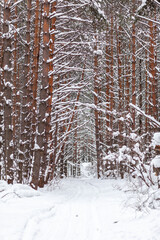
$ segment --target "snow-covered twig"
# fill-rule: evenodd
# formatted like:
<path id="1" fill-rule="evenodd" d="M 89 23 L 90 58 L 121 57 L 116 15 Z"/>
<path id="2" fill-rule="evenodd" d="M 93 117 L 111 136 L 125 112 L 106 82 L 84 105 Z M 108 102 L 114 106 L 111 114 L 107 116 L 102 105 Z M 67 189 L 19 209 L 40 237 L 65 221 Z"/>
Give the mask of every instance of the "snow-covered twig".
<path id="1" fill-rule="evenodd" d="M 135 105 L 131 103 L 130 102 L 130 107 L 134 108 L 134 109 L 142 115 L 146 117 L 147 118 L 158 127 L 160 127 L 160 122 L 155 119 L 155 118 L 151 116 L 146 114 L 145 112 Z"/>

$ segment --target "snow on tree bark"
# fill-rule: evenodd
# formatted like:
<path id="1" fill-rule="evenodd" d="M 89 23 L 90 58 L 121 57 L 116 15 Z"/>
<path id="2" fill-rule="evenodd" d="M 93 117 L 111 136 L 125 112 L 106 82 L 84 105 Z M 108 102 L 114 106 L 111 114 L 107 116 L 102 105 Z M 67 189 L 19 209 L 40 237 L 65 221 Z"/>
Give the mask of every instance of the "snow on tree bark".
<path id="1" fill-rule="evenodd" d="M 43 7 L 43 69 L 42 71 L 43 75 L 40 90 L 39 109 L 37 110 L 38 112 L 38 117 L 36 137 L 36 143 L 38 147 L 34 149 L 35 155 L 34 153 L 33 172 L 31 186 L 33 183 L 33 185 L 36 190 L 38 186 L 43 187 L 44 185 L 45 170 L 47 161 L 47 149 L 48 145 L 47 138 L 48 140 L 47 125 L 47 116 L 48 108 L 47 110 L 48 105 L 49 83 L 49 65 L 48 61 L 49 57 L 49 45 L 50 41 L 49 26 L 50 21 L 49 14 L 50 5 L 50 1 L 46 0 L 45 1 Z"/>
<path id="2" fill-rule="evenodd" d="M 12 96 L 13 82 L 11 73 L 12 71 L 11 57 L 11 53 L 12 49 L 11 48 L 12 34 L 10 30 L 10 19 L 11 11 L 10 7 L 11 7 L 10 1 L 6 0 L 4 2 L 4 10 L 3 37 L 3 52 L 2 69 L 3 73 L 4 91 L 3 101 L 4 105 L 4 159 L 6 167 L 6 178 L 7 182 L 12 184 L 13 182 L 13 132 L 12 113 Z"/>

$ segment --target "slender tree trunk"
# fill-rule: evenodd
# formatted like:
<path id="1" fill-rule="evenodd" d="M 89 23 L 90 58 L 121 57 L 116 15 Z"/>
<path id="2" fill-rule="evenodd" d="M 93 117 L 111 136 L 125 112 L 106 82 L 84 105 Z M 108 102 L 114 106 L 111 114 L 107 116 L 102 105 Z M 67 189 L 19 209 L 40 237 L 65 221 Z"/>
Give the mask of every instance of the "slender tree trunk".
<path id="1" fill-rule="evenodd" d="M 120 114 L 121 117 L 122 115 L 122 104 L 123 98 L 122 100 L 123 94 L 122 96 L 123 91 L 122 86 L 122 68 L 121 64 L 122 66 L 121 57 L 121 41 L 120 37 L 121 33 L 122 30 L 120 26 L 119 25 L 119 29 L 117 33 L 117 47 L 118 63 L 118 76 L 119 92 L 119 103 L 118 110 Z M 119 137 L 119 144 L 121 147 L 123 143 L 122 140 L 123 142 L 122 133 L 123 129 L 123 125 L 121 120 L 119 120 L 119 124 L 118 124 L 119 126 L 118 127 L 120 136 Z"/>
<path id="2" fill-rule="evenodd" d="M 150 82 L 152 87 L 151 88 L 151 98 L 153 106 L 152 109 L 152 115 L 156 120 L 157 118 L 157 106 L 156 89 L 157 88 L 156 81 L 156 67 L 155 54 L 155 50 L 154 33 L 154 29 L 153 22 L 151 21 L 149 21 L 150 35 L 150 39 L 149 56 L 149 70 L 150 74 L 149 77 L 149 82 Z"/>
<path id="3" fill-rule="evenodd" d="M 2 70 L 3 64 L 2 66 L 3 58 L 3 34 L 2 36 L 3 32 L 3 18 L 2 11 L 2 7 L 0 4 L 0 180 L 2 179 L 2 175 L 3 161 L 3 156 L 4 158 L 3 154 L 4 150 L 3 149 L 3 138 L 4 130 L 3 132 L 4 127 L 4 123 L 3 108 L 3 90 L 4 92 L 2 80 L 3 78 Z"/>
<path id="4" fill-rule="evenodd" d="M 148 114 L 148 81 L 147 72 L 146 70 L 145 79 L 145 113 Z M 148 130 L 148 120 L 149 119 L 145 118 L 145 131 L 147 134 Z M 145 64 L 147 70 L 147 51 L 145 51 L 145 56 L 146 54 L 145 59 Z"/>
<path id="5" fill-rule="evenodd" d="M 125 92 L 125 105 L 126 107 L 125 109 L 128 113 L 129 111 L 130 96 L 130 73 L 131 75 L 130 69 L 129 60 L 126 56 L 125 59 L 126 67 L 125 65 L 126 71 L 126 77 Z"/>
<path id="6" fill-rule="evenodd" d="M 54 71 L 53 61 L 55 46 L 54 48 L 55 42 L 55 33 L 56 25 L 55 27 L 56 19 L 55 15 L 56 11 L 56 7 L 57 1 L 53 1 L 50 5 L 51 5 L 50 27 L 50 57 L 49 70 L 50 74 L 49 79 L 49 91 L 48 110 L 48 114 L 47 121 L 48 131 L 47 129 L 48 134 L 49 148 L 50 152 L 49 157 L 49 168 L 50 173 L 48 173 L 48 175 L 46 179 L 46 183 L 50 177 L 50 174 L 55 166 L 55 161 L 57 149 L 57 140 L 58 128 L 58 124 L 57 120 L 56 123 L 54 135 L 54 140 L 53 137 L 53 133 L 51 125 L 52 104 L 53 94 L 53 81 L 54 75 L 53 71 Z M 56 118 L 58 121 L 58 116 L 56 113 Z M 58 80 L 56 81 L 59 81 L 59 77 Z"/>
<path id="7" fill-rule="evenodd" d="M 142 93 L 143 95 L 142 88 L 142 61 L 140 58 L 139 63 L 139 106 L 141 110 L 142 108 Z M 142 115 L 140 115 L 139 118 L 139 135 L 143 134 L 142 133 L 142 126 L 143 128 L 142 123 Z"/>
<path id="8" fill-rule="evenodd" d="M 64 176 L 64 155 L 65 145 L 67 144 L 64 144 L 63 144 L 60 152 L 59 163 L 60 169 L 59 174 L 60 172 L 60 178 L 63 178 Z M 60 128 L 60 133 L 62 137 L 65 132 L 65 121 L 63 121 L 63 124 Z M 66 143 L 67 139 L 66 138 L 65 143 Z"/>
<path id="9" fill-rule="evenodd" d="M 31 109 L 32 113 L 32 129 L 31 144 L 32 156 L 32 160 L 34 163 L 34 152 L 36 137 L 36 133 L 37 115 L 37 90 L 38 82 L 39 64 L 40 45 L 41 21 L 42 23 L 42 6 L 39 2 L 39 0 L 37 0 L 36 3 L 35 16 L 35 20 L 34 24 L 35 28 L 34 35 L 34 40 L 33 61 L 32 80 L 32 92 L 33 96 Z M 41 6 L 41 10 L 40 8 Z M 33 163 L 31 164 L 33 165 Z"/>
<path id="10" fill-rule="evenodd" d="M 12 93 L 13 85 L 11 75 L 12 68 L 11 59 L 11 32 L 9 31 L 10 17 L 10 1 L 6 0 L 4 2 L 4 13 L 3 34 L 3 49 L 6 49 L 3 53 L 2 67 L 3 71 L 4 92 L 4 156 L 6 167 L 7 172 L 6 173 L 6 178 L 7 182 L 12 184 L 14 176 L 13 175 L 13 139 L 12 110 Z"/>
<path id="11" fill-rule="evenodd" d="M 95 120 L 95 132 L 96 146 L 97 162 L 97 177 L 100 178 L 100 147 L 99 130 L 99 124 L 98 107 L 98 91 L 99 93 L 98 88 L 98 63 L 97 46 L 97 38 L 96 34 L 98 33 L 95 33 L 95 38 L 94 55 L 94 102 L 95 108 L 94 112 Z"/>
<path id="12" fill-rule="evenodd" d="M 49 32 L 49 16 L 50 2 L 47 0 L 45 0 L 44 4 L 43 13 L 43 76 L 40 91 L 39 109 L 37 129 L 37 139 L 35 151 L 35 157 L 33 165 L 33 173 L 31 186 L 32 184 L 36 190 L 38 186 L 39 183 L 39 187 L 43 187 L 44 185 L 44 181 L 45 169 L 47 158 L 47 118 L 47 107 L 48 101 L 49 79 L 49 65 L 48 61 L 49 57 L 49 43 L 50 39 Z M 41 170 L 40 172 L 40 168 L 41 166 Z"/>
<path id="13" fill-rule="evenodd" d="M 110 123 L 110 127 L 112 130 L 113 132 L 113 111 L 112 113 L 114 106 L 114 73 L 113 69 L 114 63 L 114 59 L 113 44 L 113 29 L 114 31 L 113 26 L 113 14 L 112 12 L 111 21 L 111 60 L 110 71 L 111 77 L 110 90 L 111 88 L 110 93 L 110 108 L 111 114 Z M 112 139 L 111 142 L 112 144 Z"/>
<path id="14" fill-rule="evenodd" d="M 130 99 L 130 79 L 131 73 L 130 64 L 129 57 L 125 56 L 125 73 L 126 77 L 125 82 L 126 80 L 125 85 L 125 98 L 124 96 L 125 101 L 125 105 L 124 110 L 128 116 L 128 113 L 130 113 L 130 107 L 129 109 Z M 125 130 L 128 137 L 130 134 L 130 126 L 128 122 L 125 122 L 125 128 L 127 130 Z M 128 147 L 130 144 L 128 140 L 130 139 L 125 138 L 125 143 Z"/>
<path id="15" fill-rule="evenodd" d="M 53 140 L 51 144 L 51 150 L 50 150 L 51 152 L 49 165 L 49 169 L 47 175 L 46 182 L 47 184 L 48 180 L 52 180 L 54 178 L 56 167 L 56 160 L 58 148 L 58 134 L 59 126 L 58 119 L 58 115 L 59 114 L 55 113 L 55 119 L 54 117 L 55 124 L 53 134 Z M 56 82 L 55 87 L 57 89 L 57 93 L 59 88 L 59 86 L 60 76 L 58 75 Z M 57 101 L 59 101 L 59 94 L 58 92 L 57 94 Z M 55 109 L 54 109 L 55 111 L 57 110 Z"/>
<path id="16" fill-rule="evenodd" d="M 110 59 L 109 44 L 108 37 L 109 39 L 108 33 L 108 29 L 107 27 L 106 34 L 106 145 L 108 146 L 110 143 L 110 136 L 109 134 L 110 130 L 109 132 L 110 124 L 110 117 L 109 113 L 110 109 Z"/>
<path id="17" fill-rule="evenodd" d="M 17 9 L 16 0 L 15 0 L 14 19 L 14 26 L 15 30 L 14 35 L 13 50 L 14 48 L 13 55 L 13 149 L 14 162 L 15 160 L 17 167 L 17 172 L 16 181 L 22 183 L 22 163 L 19 158 L 19 144 L 20 126 L 20 101 L 19 88 L 20 90 L 19 81 L 19 73 L 18 54 L 18 39 L 17 32 L 18 26 Z"/>
<path id="18" fill-rule="evenodd" d="M 133 22 L 132 29 L 132 104 L 135 105 L 136 105 L 136 55 L 135 57 L 136 51 L 136 29 L 135 22 Z M 134 132 L 135 128 L 135 110 L 133 107 L 132 112 L 132 129 Z M 134 11 L 134 7 L 135 9 L 134 3 L 135 5 L 135 0 L 133 0 L 133 13 Z"/>
<path id="19" fill-rule="evenodd" d="M 103 137 L 103 118 L 102 111 L 99 111 L 98 116 L 99 120 L 98 120 L 99 136 L 99 147 L 100 163 L 100 169 L 102 172 L 103 175 L 104 171 L 103 173 L 104 168 L 102 154 L 102 149 L 104 144 Z M 101 96 L 102 90 L 102 84 L 99 83 L 98 91 L 99 93 L 98 92 L 99 100 L 99 104 L 102 104 L 102 94 Z"/>
<path id="20" fill-rule="evenodd" d="M 26 28 L 27 26 L 26 33 L 25 56 L 24 70 L 23 74 L 23 81 L 21 84 L 22 94 L 21 99 L 22 97 L 21 117 L 21 133 L 20 150 L 20 154 L 19 156 L 23 171 L 23 176 L 26 182 L 27 181 L 29 180 L 30 168 L 30 164 L 31 152 L 30 148 L 31 148 L 30 144 L 31 134 L 30 136 L 31 122 L 31 117 L 29 116 L 31 109 L 30 105 L 31 105 L 32 100 L 31 93 L 31 86 L 30 81 L 31 81 L 30 60 L 30 50 L 31 52 L 30 45 L 30 41 L 31 41 L 30 37 L 30 33 L 31 29 L 30 30 L 31 18 L 31 0 L 27 0 L 27 17 Z"/>
<path id="21" fill-rule="evenodd" d="M 16 94 L 17 96 L 17 32 L 18 31 L 15 31 L 14 35 L 14 46 L 13 50 L 14 49 L 13 53 L 14 63 L 13 82 L 13 136 L 14 152 L 14 159 L 18 158 L 17 157 L 16 150 L 16 127 L 17 115 L 16 110 L 17 98 Z M 16 30 L 17 30 L 17 10 L 17 6 L 15 6 L 15 20 L 14 18 L 15 24 L 14 23 L 15 30 Z M 16 0 L 15 0 L 15 4 L 16 2 Z"/>
<path id="22" fill-rule="evenodd" d="M 73 168 L 73 177 L 76 177 L 77 171 L 77 121 L 75 125 L 74 140 L 74 154 L 73 165 L 74 163 Z M 76 118 L 77 120 L 77 115 Z"/>

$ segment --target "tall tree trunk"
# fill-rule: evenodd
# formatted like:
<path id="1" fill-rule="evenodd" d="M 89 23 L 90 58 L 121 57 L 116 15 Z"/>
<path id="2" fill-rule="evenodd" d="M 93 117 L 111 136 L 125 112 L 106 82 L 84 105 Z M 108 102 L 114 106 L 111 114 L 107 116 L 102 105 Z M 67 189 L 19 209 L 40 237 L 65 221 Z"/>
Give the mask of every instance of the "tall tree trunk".
<path id="1" fill-rule="evenodd" d="M 107 27 L 106 34 L 106 145 L 108 146 L 110 143 L 110 137 L 109 133 L 110 133 L 109 129 L 110 127 L 110 117 L 109 113 L 110 109 L 110 60 L 109 43 L 108 29 L 109 30 Z"/>
<path id="2" fill-rule="evenodd" d="M 125 65 L 126 73 L 125 71 L 126 75 L 126 79 L 125 90 L 125 107 L 126 105 L 125 109 L 128 113 L 129 111 L 130 95 L 130 76 L 131 72 L 130 70 L 129 57 L 128 59 L 126 55 L 125 60 Z"/>
<path id="3" fill-rule="evenodd" d="M 132 104 L 135 105 L 136 105 L 136 55 L 135 57 L 136 51 L 136 38 L 135 33 L 136 35 L 136 30 L 135 21 L 132 26 Z M 135 110 L 133 107 L 132 112 L 132 129 L 134 132 L 135 128 Z M 135 0 L 133 0 L 133 5 L 135 4 Z M 134 10 L 133 11 L 134 13 Z"/>
<path id="4" fill-rule="evenodd" d="M 12 68 L 11 59 L 11 32 L 9 31 L 10 27 L 9 28 L 10 20 L 10 1 L 6 0 L 4 2 L 4 13 L 3 34 L 3 49 L 6 49 L 3 53 L 2 68 L 3 72 L 4 92 L 4 156 L 6 167 L 6 178 L 7 182 L 12 184 L 14 176 L 13 175 L 13 135 L 12 114 L 12 91 L 13 85 L 11 75 Z"/>
<path id="5" fill-rule="evenodd" d="M 38 113 L 37 140 L 35 148 L 35 157 L 33 165 L 33 172 L 32 181 L 31 185 L 36 189 L 37 189 L 39 183 L 39 187 L 43 187 L 44 185 L 44 181 L 45 169 L 47 158 L 47 109 L 48 100 L 49 80 L 49 65 L 48 61 L 49 57 L 49 43 L 50 39 L 49 30 L 49 16 L 50 2 L 49 0 L 45 0 L 44 4 L 43 13 L 43 76 L 40 91 L 39 109 Z M 41 170 L 40 172 L 40 168 L 41 166 Z"/>
<path id="6" fill-rule="evenodd" d="M 111 21 L 111 44 L 110 42 L 111 46 L 111 61 L 110 70 L 111 80 L 110 87 L 111 91 L 110 92 L 110 108 L 111 114 L 110 123 L 110 127 L 112 130 L 113 133 L 113 116 L 114 100 L 114 69 L 113 71 L 114 63 L 114 59 L 113 44 L 113 31 L 114 33 L 113 24 L 113 14 L 112 12 Z M 111 139 L 111 143 L 112 145 L 112 141 Z"/>
<path id="7" fill-rule="evenodd" d="M 124 106 L 125 104 L 124 110 L 128 116 L 128 113 L 130 113 L 130 107 L 129 109 L 130 99 L 131 101 L 130 96 L 130 79 L 131 73 L 130 64 L 129 57 L 125 56 L 125 73 L 126 77 L 125 81 L 126 81 L 124 85 L 125 89 L 125 102 Z M 125 130 L 128 137 L 130 134 L 130 125 L 127 120 L 125 123 Z M 125 143 L 128 147 L 130 144 L 128 140 L 130 139 L 125 138 Z"/>
<path id="8" fill-rule="evenodd" d="M 14 26 L 15 30 L 14 34 L 13 51 L 13 76 L 13 149 L 14 147 L 13 151 L 14 161 L 16 162 L 17 172 L 16 181 L 22 183 L 22 163 L 19 158 L 19 149 L 20 122 L 20 95 L 19 77 L 19 73 L 18 54 L 18 40 L 17 31 L 18 27 L 17 8 L 16 2 L 18 2 L 15 0 L 14 19 Z"/>
<path id="9" fill-rule="evenodd" d="M 54 138 L 51 146 L 51 151 L 53 151 L 53 152 L 50 158 L 49 169 L 48 175 L 47 177 L 47 181 L 50 180 L 52 180 L 54 176 L 56 168 L 56 159 L 58 147 L 57 144 L 58 146 L 58 131 L 59 127 L 58 120 L 58 113 L 55 113 L 55 128 L 53 134 Z M 57 92 L 59 88 L 59 81 L 60 77 L 58 75 L 57 80 Z M 57 94 L 57 99 L 59 102 L 59 94 Z"/>
<path id="10" fill-rule="evenodd" d="M 142 108 L 142 93 L 143 95 L 142 88 L 142 61 L 140 58 L 139 63 L 139 106 L 141 110 Z M 142 115 L 140 115 L 139 118 L 139 135 L 143 134 L 142 133 L 142 126 L 143 128 L 142 121 Z"/>
<path id="11" fill-rule="evenodd" d="M 97 177 L 100 178 L 100 160 L 101 162 L 100 155 L 100 147 L 99 130 L 99 124 L 98 107 L 98 92 L 99 94 L 98 87 L 98 62 L 97 45 L 97 34 L 95 30 L 95 38 L 94 55 L 94 102 L 95 108 L 94 112 L 95 120 L 95 133 L 96 147 L 97 163 Z"/>
<path id="12" fill-rule="evenodd" d="M 17 116 L 16 108 L 17 100 L 17 6 L 15 6 L 15 17 L 14 22 L 15 20 L 14 28 L 15 26 L 14 41 L 14 45 L 13 49 L 14 49 L 13 53 L 14 63 L 13 82 L 13 137 L 14 153 L 14 159 L 18 158 L 17 157 L 16 140 L 16 132 Z M 16 2 L 16 0 L 15 0 L 15 4 Z"/>
<path id="13" fill-rule="evenodd" d="M 30 168 L 30 164 L 31 152 L 30 148 L 31 148 L 30 142 L 31 138 L 30 132 L 31 126 L 31 117 L 29 116 L 31 109 L 31 104 L 32 100 L 31 93 L 31 85 L 30 81 L 31 81 L 30 60 L 30 53 L 31 49 L 30 44 L 31 38 L 30 40 L 30 35 L 31 27 L 30 29 L 31 19 L 31 0 L 27 0 L 27 15 L 26 30 L 26 34 L 25 55 L 25 59 L 23 77 L 23 81 L 21 84 L 22 94 L 21 98 L 22 98 L 21 119 L 21 131 L 20 152 L 19 159 L 20 157 L 21 166 L 23 170 L 23 176 L 26 182 L 27 181 L 29 180 Z"/>
<path id="14" fill-rule="evenodd" d="M 77 113 L 76 115 L 76 122 L 75 126 L 74 139 L 74 154 L 73 165 L 74 163 L 73 168 L 73 177 L 76 177 L 77 171 Z"/>
<path id="15" fill-rule="evenodd" d="M 151 98 L 153 106 L 152 107 L 152 116 L 156 119 L 158 118 L 157 107 L 156 89 L 157 88 L 156 81 L 156 65 L 155 52 L 155 48 L 154 33 L 154 29 L 153 22 L 151 21 L 149 21 L 150 35 L 150 39 L 149 56 L 149 81 L 151 84 Z"/>
<path id="16" fill-rule="evenodd" d="M 35 16 L 35 20 L 34 24 L 35 28 L 34 35 L 34 41 L 33 60 L 32 79 L 32 92 L 33 96 L 31 109 L 32 113 L 32 129 L 31 144 L 32 158 L 32 162 L 34 162 L 34 152 L 36 137 L 36 133 L 37 115 L 37 90 L 38 82 L 39 64 L 40 46 L 40 35 L 41 31 L 42 13 L 42 6 L 39 2 L 39 0 L 37 0 L 36 3 Z M 40 8 L 41 6 L 41 10 Z M 32 164 L 33 166 L 33 163 Z"/>
<path id="17" fill-rule="evenodd" d="M 149 105 L 148 102 L 149 101 L 148 96 L 149 95 L 148 92 L 148 79 L 147 72 L 146 70 L 145 79 L 145 114 L 148 114 Z M 148 130 L 148 120 L 149 119 L 145 118 L 145 131 L 147 134 Z M 147 51 L 145 51 L 145 66 L 147 70 L 147 61 L 148 63 L 147 58 Z"/>
<path id="18" fill-rule="evenodd" d="M 48 128 L 47 133 L 48 131 L 49 152 L 50 150 L 49 159 L 49 170 L 50 168 L 46 181 L 47 182 L 50 177 L 50 174 L 55 166 L 55 162 L 57 147 L 57 141 L 58 128 L 58 124 L 57 120 L 56 123 L 54 135 L 54 140 L 53 137 L 53 133 L 51 125 L 52 106 L 53 92 L 53 80 L 54 76 L 53 72 L 54 70 L 53 61 L 55 46 L 54 48 L 55 42 L 55 33 L 56 25 L 55 27 L 56 19 L 55 15 L 56 11 L 56 7 L 57 1 L 53 1 L 50 5 L 51 5 L 50 27 L 50 53 L 49 72 L 50 72 L 49 79 L 49 94 L 48 107 L 48 111 L 47 124 Z M 56 118 L 58 121 L 58 116 L 56 113 Z M 59 80 L 59 76 L 57 80 L 58 82 Z"/>
<path id="19" fill-rule="evenodd" d="M 122 86 L 122 70 L 121 53 L 121 37 L 120 39 L 122 29 L 119 25 L 119 29 L 117 33 L 117 47 L 118 63 L 118 78 L 119 92 L 118 97 L 119 95 L 119 101 L 118 112 L 120 113 L 119 116 L 122 116 L 122 104 L 123 98 L 122 100 L 123 94 L 122 96 L 123 91 Z M 119 144 L 121 147 L 123 143 L 122 140 L 123 142 L 122 133 L 123 127 L 122 120 L 119 120 L 118 127 L 120 136 L 119 137 Z"/>
<path id="20" fill-rule="evenodd" d="M 3 64 L 2 66 L 3 56 L 3 23 L 2 25 L 3 21 L 2 11 L 2 7 L 0 4 L 0 181 L 2 178 L 2 169 L 4 164 L 3 159 L 4 156 L 3 155 L 4 150 L 3 149 L 3 138 L 4 130 L 3 132 L 4 127 L 4 123 L 3 108 L 3 90 L 4 92 L 2 80 L 3 78 L 2 70 Z"/>

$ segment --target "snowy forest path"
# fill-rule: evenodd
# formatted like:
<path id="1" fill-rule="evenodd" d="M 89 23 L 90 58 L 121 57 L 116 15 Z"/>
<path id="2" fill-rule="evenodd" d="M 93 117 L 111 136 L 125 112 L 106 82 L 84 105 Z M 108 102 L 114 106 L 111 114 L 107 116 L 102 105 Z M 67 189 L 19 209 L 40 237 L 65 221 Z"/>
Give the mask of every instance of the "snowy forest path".
<path id="1" fill-rule="evenodd" d="M 6 195 L 7 198 L 1 198 L 0 205 L 0 213 L 1 217 L 0 224 L 0 240 L 160 240 L 155 236 L 159 236 L 160 232 L 159 224 L 157 224 L 156 220 L 160 215 L 157 210 L 152 211 L 150 214 L 143 216 L 142 213 L 138 214 L 130 207 L 126 208 L 125 203 L 126 197 L 123 191 L 120 191 L 113 186 L 117 186 L 117 180 L 111 179 L 107 180 L 87 179 L 65 179 L 60 182 L 59 187 L 57 187 L 51 191 L 44 189 L 34 193 L 38 195 L 29 196 L 25 190 L 25 197 L 19 197 L 14 194 L 15 198 L 10 194 Z M 19 191 L 19 195 L 23 192 L 22 191 Z M 119 182 L 121 185 L 122 181 Z"/>
<path id="2" fill-rule="evenodd" d="M 54 216 L 46 218 L 38 223 L 38 228 L 34 228 L 36 232 L 30 240 L 81 240 L 132 240 L 130 239 L 139 240 L 159 240 L 151 237 L 152 235 L 151 230 L 142 224 L 141 227 L 147 235 L 138 231 L 140 225 L 135 220 L 135 210 L 129 208 L 125 208 L 124 204 L 126 199 L 123 191 L 118 191 L 112 186 L 116 185 L 116 180 L 107 180 L 87 179 L 66 179 L 62 181 L 60 188 L 50 193 L 48 197 L 52 201 L 55 206 L 55 211 Z M 27 238 L 22 240 L 28 240 Z"/>

